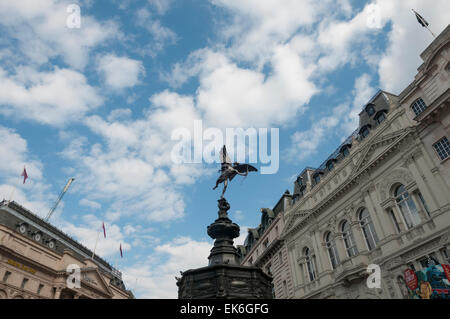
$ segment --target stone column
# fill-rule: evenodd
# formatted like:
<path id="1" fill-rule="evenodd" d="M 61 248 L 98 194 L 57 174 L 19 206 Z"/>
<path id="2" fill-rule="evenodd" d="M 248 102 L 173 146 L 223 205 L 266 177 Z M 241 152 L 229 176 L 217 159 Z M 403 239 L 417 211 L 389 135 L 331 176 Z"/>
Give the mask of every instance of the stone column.
<path id="1" fill-rule="evenodd" d="M 63 287 L 56 287 L 56 291 L 54 297 L 54 299 L 60 299 L 62 288 Z"/>
<path id="2" fill-rule="evenodd" d="M 426 177 L 422 172 L 414 156 L 410 156 L 412 157 L 405 161 L 407 165 L 415 180 L 418 185 L 418 187 L 424 198 L 427 203 L 428 208 L 430 209 L 430 213 L 438 209 L 439 207 L 434 194 L 433 189 L 431 189 Z M 419 155 L 415 157 L 420 157 Z"/>
<path id="3" fill-rule="evenodd" d="M 415 159 L 418 168 L 424 176 L 427 183 L 433 185 L 431 194 L 435 197 L 437 204 L 437 208 L 445 206 L 450 204 L 450 200 L 448 195 L 449 189 L 447 184 L 440 173 L 438 167 L 436 167 L 431 159 L 425 151 L 420 154 L 423 156 L 417 156 Z M 433 211 L 435 207 L 430 207 L 430 210 Z M 430 167 L 427 162 L 431 163 Z M 427 161 L 425 160 L 425 156 L 427 157 Z M 427 200 L 426 196 L 424 200 Z"/>
<path id="4" fill-rule="evenodd" d="M 387 235 L 385 232 L 384 227 L 381 226 L 385 223 L 386 223 L 385 216 L 381 215 L 383 214 L 378 214 L 376 207 L 372 199 L 371 192 L 368 190 L 363 193 L 365 203 L 366 203 L 368 211 L 371 217 L 376 232 L 380 240 L 383 240 Z"/>
<path id="5" fill-rule="evenodd" d="M 318 257 L 319 262 L 321 266 L 321 269 L 317 269 L 319 273 L 325 271 L 331 271 L 332 269 L 330 263 L 329 264 L 326 248 L 326 244 L 321 241 L 320 235 L 319 231 L 315 231 L 313 239 L 317 247 L 316 254 Z"/>
<path id="6" fill-rule="evenodd" d="M 342 263 L 342 261 L 348 258 L 347 251 L 344 242 L 342 233 L 340 233 L 336 235 L 335 234 L 334 239 L 336 247 L 337 253 L 339 257 L 340 262 Z"/>

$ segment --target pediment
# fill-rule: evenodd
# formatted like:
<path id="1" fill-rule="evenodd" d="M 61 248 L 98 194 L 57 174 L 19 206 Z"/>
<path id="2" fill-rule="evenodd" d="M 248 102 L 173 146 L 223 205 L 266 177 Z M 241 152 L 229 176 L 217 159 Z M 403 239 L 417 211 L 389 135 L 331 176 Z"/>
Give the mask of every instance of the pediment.
<path id="1" fill-rule="evenodd" d="M 285 227 L 286 231 L 288 231 L 295 226 L 295 221 L 299 219 L 300 218 L 305 217 L 310 214 L 311 211 L 309 210 L 301 210 L 296 212 L 295 212 L 289 216 L 286 222 Z"/>
<path id="2" fill-rule="evenodd" d="M 374 138 L 371 143 L 368 144 L 361 150 L 360 155 L 357 161 L 356 168 L 353 172 L 357 173 L 367 165 L 375 160 L 383 153 L 398 143 L 408 132 L 407 130 L 403 129 L 392 133 L 382 134 Z"/>
<path id="3" fill-rule="evenodd" d="M 105 281 L 103 277 L 96 268 L 92 268 L 88 267 L 90 268 L 82 268 L 81 271 L 81 283 L 102 293 L 108 295 L 112 296 L 112 292 L 108 285 Z"/>

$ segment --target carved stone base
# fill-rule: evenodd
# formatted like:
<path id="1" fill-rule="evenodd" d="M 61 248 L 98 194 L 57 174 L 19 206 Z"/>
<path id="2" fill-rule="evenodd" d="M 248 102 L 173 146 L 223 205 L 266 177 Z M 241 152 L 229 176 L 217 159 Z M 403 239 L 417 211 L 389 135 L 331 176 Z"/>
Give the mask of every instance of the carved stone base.
<path id="1" fill-rule="evenodd" d="M 264 273 L 259 268 L 234 265 L 212 265 L 205 267 L 187 271 L 183 273 L 183 277 L 177 284 L 179 288 L 178 295 L 179 299 L 272 299 L 272 278 Z"/>
<path id="2" fill-rule="evenodd" d="M 266 274 L 259 268 L 239 265 L 239 260 L 237 251 L 233 244 L 233 239 L 239 236 L 240 227 L 228 218 L 227 211 L 231 208 L 225 199 L 220 199 L 218 206 L 219 207 L 218 218 L 208 227 L 207 232 L 209 236 L 215 240 L 214 244 L 209 257 L 209 266 L 191 270 L 182 273 L 182 278 L 177 278 L 178 294 L 178 299 L 234 299 L 238 298 L 245 299 L 272 299 L 272 278 Z"/>

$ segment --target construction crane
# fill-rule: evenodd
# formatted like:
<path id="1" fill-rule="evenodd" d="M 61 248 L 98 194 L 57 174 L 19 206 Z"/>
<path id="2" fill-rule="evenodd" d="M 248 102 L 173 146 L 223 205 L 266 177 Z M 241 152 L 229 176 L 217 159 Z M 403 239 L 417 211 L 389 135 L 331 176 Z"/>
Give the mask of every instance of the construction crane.
<path id="1" fill-rule="evenodd" d="M 71 184 L 75 179 L 74 178 L 70 178 L 66 185 L 60 194 L 57 200 L 47 215 L 45 219 L 46 222 L 49 222 L 48 221 L 56 209 L 58 205 L 69 188 Z"/>

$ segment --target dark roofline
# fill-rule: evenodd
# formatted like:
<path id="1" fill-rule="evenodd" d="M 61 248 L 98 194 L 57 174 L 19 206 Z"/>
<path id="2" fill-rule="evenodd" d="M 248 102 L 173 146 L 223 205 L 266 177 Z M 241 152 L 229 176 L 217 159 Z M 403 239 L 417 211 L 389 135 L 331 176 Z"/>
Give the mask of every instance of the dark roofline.
<path id="1" fill-rule="evenodd" d="M 52 232 L 61 237 L 86 254 L 91 257 L 93 252 L 91 250 L 80 243 L 67 234 L 63 232 L 37 215 L 22 206 L 14 201 L 1 200 L 0 207 L 5 206 L 9 207 L 13 209 L 21 214 L 25 217 L 30 219 L 51 231 Z M 117 270 L 106 261 L 95 253 L 94 260 L 100 263 L 107 268 L 112 272 Z"/>

